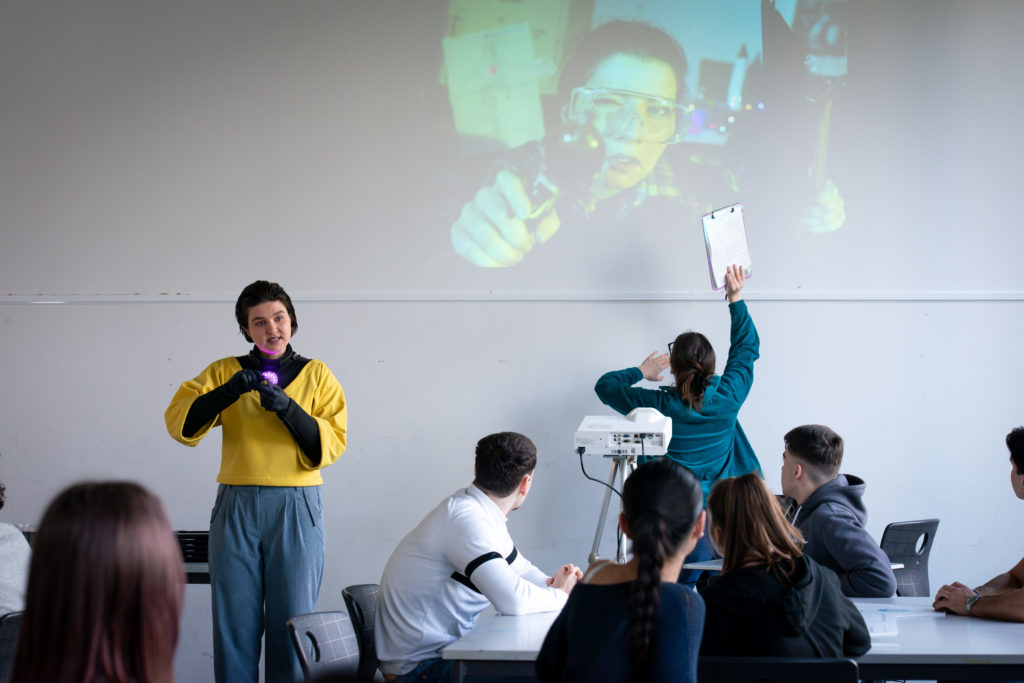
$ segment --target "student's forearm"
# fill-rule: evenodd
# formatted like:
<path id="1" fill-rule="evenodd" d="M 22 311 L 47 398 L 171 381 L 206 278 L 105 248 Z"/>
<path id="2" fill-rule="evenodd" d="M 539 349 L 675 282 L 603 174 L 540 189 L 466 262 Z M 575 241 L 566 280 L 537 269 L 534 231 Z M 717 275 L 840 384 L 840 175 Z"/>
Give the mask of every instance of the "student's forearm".
<path id="1" fill-rule="evenodd" d="M 975 617 L 1011 621 L 1024 622 L 1024 589 L 1019 588 L 996 594 L 986 594 L 974 603 L 971 610 L 971 615 Z"/>
<path id="2" fill-rule="evenodd" d="M 992 595 L 1002 593 L 1006 591 L 1021 589 L 1022 587 L 1019 581 L 1010 573 L 1006 572 L 995 577 L 989 581 L 975 588 L 976 592 L 983 595 Z"/>

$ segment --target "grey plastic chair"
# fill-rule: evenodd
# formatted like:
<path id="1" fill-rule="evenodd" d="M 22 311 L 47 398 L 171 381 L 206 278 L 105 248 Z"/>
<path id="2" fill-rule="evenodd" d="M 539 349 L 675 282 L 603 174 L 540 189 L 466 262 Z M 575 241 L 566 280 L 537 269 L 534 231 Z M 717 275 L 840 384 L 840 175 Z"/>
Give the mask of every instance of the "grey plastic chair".
<path id="1" fill-rule="evenodd" d="M 375 639 L 375 617 L 379 584 L 356 584 L 343 588 L 343 597 L 357 632 L 360 651 L 360 663 L 356 680 L 369 682 L 374 680 L 379 666 L 379 661 L 376 654 Z"/>
<path id="2" fill-rule="evenodd" d="M 0 683 L 7 683 L 11 677 L 16 650 L 18 634 L 22 615 L 20 611 L 0 615 Z"/>
<path id="3" fill-rule="evenodd" d="M 834 659 L 751 657 L 701 657 L 698 661 L 698 680 L 702 683 L 858 683 L 858 670 L 856 662 L 851 659 Z"/>
<path id="4" fill-rule="evenodd" d="M 892 563 L 902 564 L 904 568 L 893 570 L 897 583 L 897 596 L 906 596 L 927 597 L 931 596 L 929 584 L 928 563 L 930 552 L 939 522 L 938 518 L 921 520 L 890 523 L 884 530 L 880 545 Z"/>
<path id="5" fill-rule="evenodd" d="M 356 631 L 348 612 L 318 612 L 294 616 L 288 622 L 289 630 L 307 683 L 329 680 L 354 680 L 359 668 L 359 649 Z"/>

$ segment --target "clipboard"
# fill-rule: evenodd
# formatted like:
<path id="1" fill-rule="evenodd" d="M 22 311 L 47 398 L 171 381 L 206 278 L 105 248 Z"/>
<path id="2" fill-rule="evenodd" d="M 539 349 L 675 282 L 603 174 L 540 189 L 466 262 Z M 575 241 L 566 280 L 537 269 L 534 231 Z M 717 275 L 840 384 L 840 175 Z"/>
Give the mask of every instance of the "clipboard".
<path id="1" fill-rule="evenodd" d="M 751 274 L 751 261 L 743 216 L 743 205 L 738 203 L 711 212 L 702 216 L 702 222 L 712 287 L 715 291 L 726 287 L 726 271 L 729 266 L 735 264 L 742 266 L 748 278 Z"/>

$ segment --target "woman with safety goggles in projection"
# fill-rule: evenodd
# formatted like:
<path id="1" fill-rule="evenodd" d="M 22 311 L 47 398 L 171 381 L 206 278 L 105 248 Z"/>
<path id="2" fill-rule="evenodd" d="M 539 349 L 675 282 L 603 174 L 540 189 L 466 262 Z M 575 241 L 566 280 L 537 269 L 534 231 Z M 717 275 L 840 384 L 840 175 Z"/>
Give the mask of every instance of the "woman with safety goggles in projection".
<path id="1" fill-rule="evenodd" d="M 507 266 L 517 264 L 537 245 L 550 240 L 565 222 L 585 222 L 592 234 L 627 217 L 634 226 L 637 218 L 662 201 L 681 202 L 683 195 L 671 166 L 662 158 L 667 146 L 683 140 L 688 116 L 681 102 L 688 63 L 680 46 L 666 32 L 641 22 L 614 21 L 599 26 L 584 36 L 562 71 L 559 81 L 560 122 L 552 126 L 563 132 L 563 138 L 547 140 L 548 173 L 561 189 L 578 186 L 570 206 L 561 201 L 557 207 L 538 206 L 543 200 L 533 195 L 532 184 L 537 171 L 528 168 L 530 164 L 514 158 L 464 208 L 451 229 L 452 246 L 461 257 L 477 266 Z M 572 137 L 580 149 L 579 154 L 562 154 L 561 168 L 553 168 L 558 143 Z"/>

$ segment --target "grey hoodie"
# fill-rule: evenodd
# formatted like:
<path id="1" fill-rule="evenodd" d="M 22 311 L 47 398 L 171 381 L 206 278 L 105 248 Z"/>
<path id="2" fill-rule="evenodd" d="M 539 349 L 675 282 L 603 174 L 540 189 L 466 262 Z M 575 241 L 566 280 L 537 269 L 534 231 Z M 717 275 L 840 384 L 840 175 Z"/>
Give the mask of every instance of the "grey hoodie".
<path id="1" fill-rule="evenodd" d="M 792 523 L 803 533 L 805 540 L 804 553 L 820 564 L 836 572 L 839 577 L 843 593 L 851 597 L 888 597 L 895 594 L 896 584 L 889 558 L 865 529 L 867 514 L 862 498 L 866 486 L 863 480 L 855 476 L 840 474 L 834 479 L 822 485 L 796 510 Z"/>

